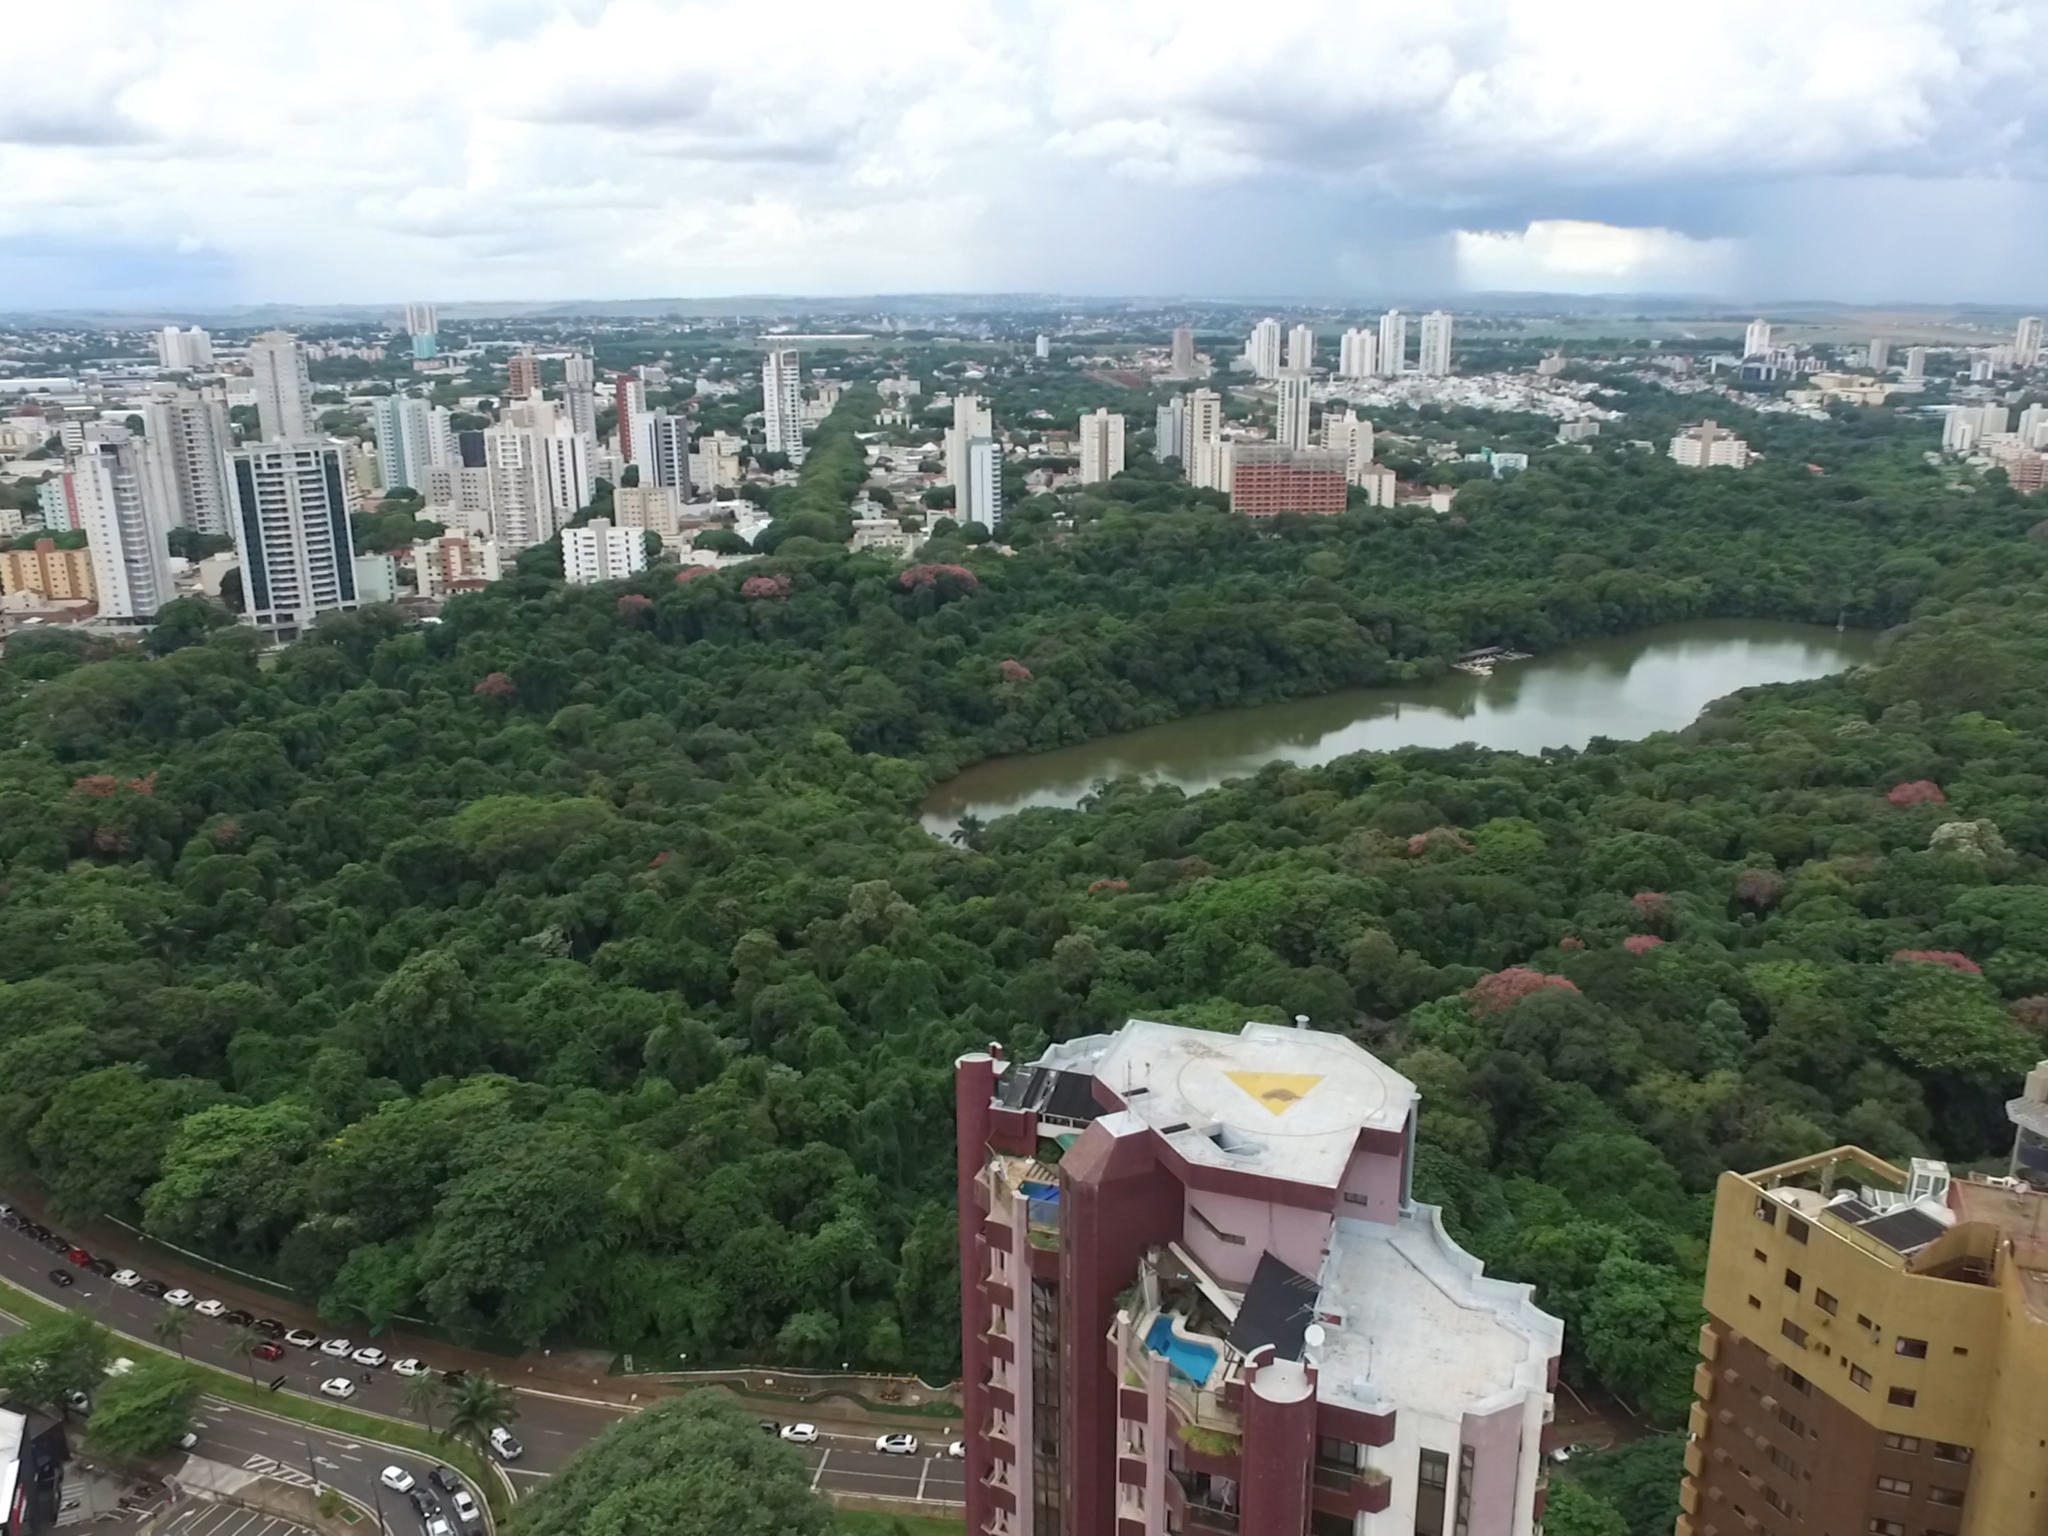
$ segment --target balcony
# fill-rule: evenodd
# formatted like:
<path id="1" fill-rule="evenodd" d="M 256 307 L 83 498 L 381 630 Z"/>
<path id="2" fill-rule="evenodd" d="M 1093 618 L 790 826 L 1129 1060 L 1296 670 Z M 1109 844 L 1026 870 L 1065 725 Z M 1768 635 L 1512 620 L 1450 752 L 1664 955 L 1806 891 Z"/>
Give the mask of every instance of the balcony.
<path id="1" fill-rule="evenodd" d="M 1373 1468 L 1347 1467 L 1317 1461 L 1313 1469 L 1313 1508 L 1319 1512 L 1342 1516 L 1386 1511 L 1390 1504 L 1392 1483 L 1386 1473 Z"/>
<path id="2" fill-rule="evenodd" d="M 1718 1358 L 1719 1348 L 1719 1333 L 1711 1323 L 1702 1324 L 1699 1333 L 1698 1352 L 1706 1361 L 1713 1361 Z"/>
<path id="3" fill-rule="evenodd" d="M 1012 1309 L 1016 1305 L 1014 1294 L 1005 1277 L 1003 1280 L 991 1279 L 985 1281 L 983 1289 L 984 1295 L 991 1305 Z"/>
<path id="4" fill-rule="evenodd" d="M 1694 1395 L 1701 1402 L 1708 1402 L 1712 1400 L 1715 1389 L 1715 1375 L 1711 1366 L 1703 1361 L 1695 1369 L 1693 1384 Z"/>
<path id="5" fill-rule="evenodd" d="M 1230 1536 L 1235 1536 L 1240 1528 L 1239 1516 L 1235 1510 L 1190 1499 L 1186 1502 L 1184 1520 L 1187 1528 L 1226 1533 Z"/>

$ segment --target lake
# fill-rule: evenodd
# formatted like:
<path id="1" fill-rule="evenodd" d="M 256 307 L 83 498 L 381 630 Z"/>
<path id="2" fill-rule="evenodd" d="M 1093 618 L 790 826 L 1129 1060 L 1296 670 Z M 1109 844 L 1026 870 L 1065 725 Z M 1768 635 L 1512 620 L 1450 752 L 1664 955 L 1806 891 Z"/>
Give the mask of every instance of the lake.
<path id="1" fill-rule="evenodd" d="M 1594 738 L 1633 739 L 1687 725 L 1713 700 L 1749 686 L 1809 679 L 1849 669 L 1873 656 L 1877 636 L 1871 632 L 1772 621 L 1696 620 L 1572 644 L 1529 661 L 1503 664 L 1487 679 L 1456 673 L 1430 684 L 1359 689 L 1192 717 L 1043 753 L 989 760 L 936 787 L 919 808 L 923 825 L 943 836 L 969 812 L 987 821 L 1031 806 L 1075 806 L 1099 781 L 1135 774 L 1199 792 L 1278 760 L 1313 766 L 1356 752 L 1467 743 L 1531 753 L 1546 747 L 1583 747 Z"/>

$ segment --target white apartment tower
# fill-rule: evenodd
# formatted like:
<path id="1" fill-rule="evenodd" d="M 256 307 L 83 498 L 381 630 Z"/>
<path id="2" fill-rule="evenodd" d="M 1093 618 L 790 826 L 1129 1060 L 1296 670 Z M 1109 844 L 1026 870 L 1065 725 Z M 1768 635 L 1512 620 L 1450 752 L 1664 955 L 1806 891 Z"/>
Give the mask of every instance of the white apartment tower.
<path id="1" fill-rule="evenodd" d="M 1352 485 L 1364 484 L 1366 473 L 1374 464 L 1374 432 L 1372 423 L 1347 410 L 1342 414 L 1326 413 L 1323 423 L 1323 447 L 1327 450 L 1340 452 L 1346 455 L 1347 478 Z"/>
<path id="2" fill-rule="evenodd" d="M 212 367 L 213 362 L 211 339 L 206 331 L 196 325 L 183 330 L 172 324 L 162 329 L 157 338 L 160 366 L 165 371 L 190 371 Z"/>
<path id="3" fill-rule="evenodd" d="M 1903 377 L 1908 380 L 1921 380 L 1925 378 L 1925 374 L 1928 349 L 1924 346 L 1912 346 L 1907 349 L 1907 359 L 1903 371 Z"/>
<path id="4" fill-rule="evenodd" d="M 1875 373 L 1883 374 L 1888 367 L 1890 343 L 1886 338 L 1873 338 L 1867 348 L 1867 364 Z"/>
<path id="5" fill-rule="evenodd" d="M 575 431 L 595 441 L 596 435 L 595 374 L 593 358 L 579 352 L 570 354 L 565 360 L 565 385 L 564 398 L 571 424 Z"/>
<path id="6" fill-rule="evenodd" d="M 585 525 L 561 529 L 564 576 L 568 584 L 583 585 L 623 579 L 646 568 L 646 542 L 644 532 L 637 528 L 615 526 L 606 519 L 595 519 Z"/>
<path id="7" fill-rule="evenodd" d="M 1002 486 L 1001 473 L 1003 458 L 1001 445 L 988 436 L 971 440 L 967 449 L 966 497 L 956 496 L 956 521 L 971 522 L 992 533 L 1002 514 Z"/>
<path id="8" fill-rule="evenodd" d="M 1170 363 L 1170 375 L 1179 378 L 1188 378 L 1194 375 L 1196 368 L 1196 359 L 1193 328 L 1185 325 L 1174 328 L 1171 338 Z"/>
<path id="9" fill-rule="evenodd" d="M 661 411 L 644 414 L 635 420 L 633 430 L 637 462 L 641 468 L 642 484 L 677 488 L 687 496 L 692 484 L 691 465 L 690 420 Z"/>
<path id="10" fill-rule="evenodd" d="M 377 449 L 378 470 L 386 491 L 405 486 L 427 495 L 431 469 L 451 467 L 459 462 L 448 411 L 411 396 L 396 394 L 379 399 L 372 411 L 372 423 Z"/>
<path id="11" fill-rule="evenodd" d="M 1036 334 L 1034 346 L 1034 355 L 1037 360 L 1043 361 L 1049 359 L 1050 343 L 1049 336 L 1043 333 Z"/>
<path id="12" fill-rule="evenodd" d="M 1772 349 L 1772 324 L 1766 319 L 1759 317 L 1750 321 L 1745 331 L 1744 358 L 1767 356 Z"/>
<path id="13" fill-rule="evenodd" d="M 1425 315 L 1421 319 L 1418 370 L 1424 376 L 1448 376 L 1451 370 L 1453 315 L 1438 309 Z"/>
<path id="14" fill-rule="evenodd" d="M 273 330 L 257 336 L 247 347 L 246 359 L 252 371 L 261 436 L 265 441 L 292 441 L 313 438 L 316 434 L 306 353 L 295 335 Z"/>
<path id="15" fill-rule="evenodd" d="M 1297 324 L 1289 331 L 1287 343 L 1286 369 L 1305 374 L 1313 371 L 1315 351 L 1315 333 L 1312 326 L 1305 324 Z"/>
<path id="16" fill-rule="evenodd" d="M 767 451 L 787 454 L 792 464 L 800 464 L 804 456 L 802 437 L 803 413 L 799 352 L 792 348 L 772 348 L 765 354 L 762 372 L 766 445 Z"/>
<path id="17" fill-rule="evenodd" d="M 1157 460 L 1178 459 L 1186 473 L 1189 460 L 1189 434 L 1190 414 L 1187 396 L 1177 395 L 1156 409 L 1154 455 Z"/>
<path id="18" fill-rule="evenodd" d="M 1343 379 L 1360 380 L 1372 377 L 1376 374 L 1377 340 L 1375 332 L 1365 328 L 1352 328 L 1344 331 L 1340 339 L 1338 376 Z"/>
<path id="19" fill-rule="evenodd" d="M 2044 338 L 2044 322 L 2042 316 L 2024 316 L 2017 322 L 2014 343 L 2014 367 L 2021 369 L 2030 369 L 2041 365 L 2043 360 Z"/>
<path id="20" fill-rule="evenodd" d="M 219 536 L 229 534 L 230 507 L 224 470 L 225 456 L 234 443 L 224 402 L 219 396 L 180 389 L 156 393 L 146 406 L 145 415 L 151 465 L 159 483 L 158 503 L 171 525 L 187 527 L 199 533 Z"/>
<path id="21" fill-rule="evenodd" d="M 131 622 L 148 621 L 174 596 L 167 543 L 170 526 L 166 508 L 159 504 L 146 446 L 120 427 L 107 427 L 89 437 L 65 474 L 78 525 L 87 535 L 101 619 Z"/>
<path id="22" fill-rule="evenodd" d="M 1379 323 L 1376 374 L 1385 377 L 1398 377 L 1405 371 L 1407 350 L 1407 317 L 1396 308 L 1383 314 Z"/>
<path id="23" fill-rule="evenodd" d="M 359 606 L 348 512 L 352 500 L 346 449 L 338 443 L 301 440 L 252 444 L 230 451 L 228 461 L 235 511 L 233 531 L 240 559 L 246 609 L 243 620 L 279 641 L 297 638 L 322 614 Z"/>
<path id="24" fill-rule="evenodd" d="M 1269 317 L 1257 322 L 1247 343 L 1247 354 L 1256 378 L 1265 379 L 1276 378 L 1281 370 L 1281 325 L 1277 318 Z"/>
<path id="25" fill-rule="evenodd" d="M 1122 414 L 1105 408 L 1099 408 L 1093 412 L 1082 415 L 1079 420 L 1080 458 L 1080 479 L 1083 484 L 1092 484 L 1107 481 L 1123 471 L 1125 464 L 1125 420 Z"/>
<path id="26" fill-rule="evenodd" d="M 1289 448 L 1304 450 L 1309 446 L 1310 402 L 1310 379 L 1306 372 L 1289 371 L 1282 374 L 1276 382 L 1276 424 L 1275 441 Z"/>
<path id="27" fill-rule="evenodd" d="M 1683 467 L 1720 467 L 1745 468 L 1751 462 L 1746 440 L 1735 437 L 1708 418 L 1695 427 L 1682 428 L 1669 442 L 1668 457 Z"/>
<path id="28" fill-rule="evenodd" d="M 1221 438 L 1222 418 L 1222 397 L 1214 390 L 1196 389 L 1188 395 L 1188 404 L 1186 473 L 1191 484 L 1200 488 L 1229 490 L 1229 462 L 1225 444 Z"/>
<path id="29" fill-rule="evenodd" d="M 980 397 L 965 393 L 954 396 L 954 424 L 947 432 L 945 440 L 945 464 L 947 479 L 956 489 L 956 495 L 965 482 L 968 471 L 968 445 L 976 438 L 993 437 L 992 416 L 987 404 Z"/>
<path id="30" fill-rule="evenodd" d="M 503 550 L 509 554 L 548 540 L 588 502 L 593 487 L 589 441 L 574 429 L 555 401 L 529 401 L 483 432 L 493 531 Z"/>

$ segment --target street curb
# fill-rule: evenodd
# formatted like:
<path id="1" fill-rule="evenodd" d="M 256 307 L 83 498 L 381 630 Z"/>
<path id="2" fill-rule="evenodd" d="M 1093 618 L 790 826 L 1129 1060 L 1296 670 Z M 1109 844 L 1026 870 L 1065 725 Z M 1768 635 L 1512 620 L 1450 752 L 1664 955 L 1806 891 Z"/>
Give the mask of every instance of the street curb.
<path id="1" fill-rule="evenodd" d="M 635 1403 L 621 1403 L 614 1400 L 596 1399 L 530 1387 L 513 1387 L 515 1394 L 603 1409 L 615 1410 L 624 1415 L 634 1414 L 663 1401 L 675 1400 L 672 1394 L 651 1395 L 647 1401 Z"/>

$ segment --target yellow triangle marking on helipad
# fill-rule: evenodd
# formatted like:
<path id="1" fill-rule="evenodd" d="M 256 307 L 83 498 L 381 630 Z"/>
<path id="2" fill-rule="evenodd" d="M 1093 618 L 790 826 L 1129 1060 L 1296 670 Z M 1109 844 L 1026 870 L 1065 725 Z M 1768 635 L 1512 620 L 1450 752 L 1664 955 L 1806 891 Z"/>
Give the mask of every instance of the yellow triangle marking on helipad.
<path id="1" fill-rule="evenodd" d="M 1229 1072 L 1227 1077 L 1275 1116 L 1283 1115 L 1324 1079 L 1321 1075 L 1253 1072 Z"/>

